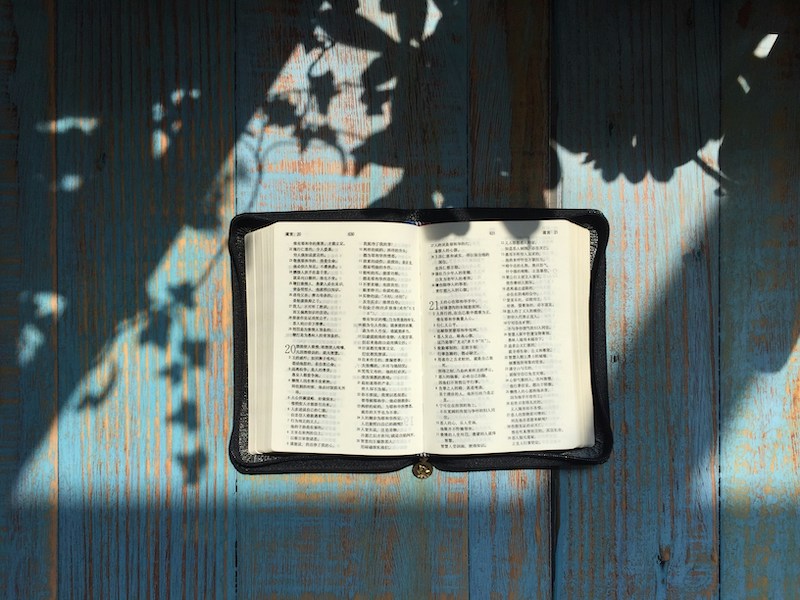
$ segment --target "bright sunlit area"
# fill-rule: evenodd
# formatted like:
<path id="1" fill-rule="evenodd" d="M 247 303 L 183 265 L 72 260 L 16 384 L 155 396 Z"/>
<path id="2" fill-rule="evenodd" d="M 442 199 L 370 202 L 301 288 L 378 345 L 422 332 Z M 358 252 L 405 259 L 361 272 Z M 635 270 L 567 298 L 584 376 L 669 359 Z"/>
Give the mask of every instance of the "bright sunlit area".
<path id="1" fill-rule="evenodd" d="M 800 586 L 793 550 L 800 545 L 800 249 L 798 8 L 790 1 L 734 3 L 492 2 L 485 0 L 319 0 L 215 3 L 139 2 L 113 9 L 97 0 L 73 5 L 11 1 L 0 16 L 0 80 L 3 237 L 0 296 L 3 366 L 0 372 L 0 518 L 3 597 L 442 597 L 595 598 L 792 597 Z M 609 247 L 591 277 L 605 277 L 604 351 L 590 358 L 606 370 L 614 448 L 607 463 L 576 468 L 504 469 L 446 470 L 434 467 L 424 480 L 407 468 L 384 473 L 309 472 L 266 475 L 237 472 L 229 457 L 234 408 L 235 366 L 248 358 L 234 332 L 233 282 L 237 274 L 229 253 L 230 219 L 242 213 L 358 208 L 430 209 L 457 207 L 598 209 L 609 223 Z"/>

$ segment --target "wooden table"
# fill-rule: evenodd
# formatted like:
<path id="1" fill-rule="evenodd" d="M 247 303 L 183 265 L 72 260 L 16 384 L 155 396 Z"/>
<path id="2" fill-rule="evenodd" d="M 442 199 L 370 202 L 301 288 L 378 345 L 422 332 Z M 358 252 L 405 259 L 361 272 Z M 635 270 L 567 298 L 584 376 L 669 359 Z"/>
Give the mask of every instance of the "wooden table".
<path id="1" fill-rule="evenodd" d="M 3 0 L 0 24 L 0 152 L 2 369 L 0 373 L 0 530 L 3 597 L 128 598 L 153 597 L 450 597 L 593 598 L 796 597 L 800 584 L 800 190 L 798 10 L 795 2 L 621 2 L 365 1 L 136 2 Z M 376 206 L 551 205 L 600 208 L 611 222 L 607 317 L 612 417 L 618 443 L 608 464 L 587 470 L 444 473 L 421 482 L 410 474 L 246 477 L 236 473 L 227 459 L 232 390 L 231 298 L 226 240 L 228 220 L 238 211 Z"/>

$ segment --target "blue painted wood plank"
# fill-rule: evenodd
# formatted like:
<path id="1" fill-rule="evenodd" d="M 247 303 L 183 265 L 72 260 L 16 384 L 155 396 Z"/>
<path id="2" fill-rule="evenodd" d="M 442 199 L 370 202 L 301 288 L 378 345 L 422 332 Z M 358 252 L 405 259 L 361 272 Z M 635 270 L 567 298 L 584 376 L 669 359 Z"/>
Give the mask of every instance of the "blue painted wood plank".
<path id="1" fill-rule="evenodd" d="M 0 593 L 4 597 L 42 598 L 55 596 L 58 575 L 57 554 L 57 392 L 56 321 L 58 312 L 55 255 L 56 233 L 56 200 L 46 183 L 54 173 L 54 143 L 37 131 L 37 125 L 55 114 L 53 29 L 55 25 L 54 6 L 51 2 L 5 2 L 0 5 L 0 52 L 3 58 L 0 78 L 4 92 L 0 105 L 0 199 L 3 213 L 0 306 L 3 331 L 0 376 L 0 428 L 3 432 L 0 453 Z"/>
<path id="2" fill-rule="evenodd" d="M 496 597 L 507 598 L 550 598 L 552 581 L 551 538 L 551 476 L 548 470 L 518 470 L 471 473 L 469 477 L 469 528 L 470 596 L 480 598 Z"/>
<path id="3" fill-rule="evenodd" d="M 723 4 L 723 88 L 722 121 L 725 137 L 720 153 L 720 167 L 727 177 L 724 182 L 725 199 L 721 214 L 721 452 L 720 463 L 721 595 L 732 598 L 793 597 L 800 588 L 800 568 L 795 557 L 800 546 L 800 442 L 800 344 L 800 196 L 798 176 L 800 121 L 797 114 L 797 101 L 800 96 L 800 62 L 797 51 L 800 34 L 800 8 L 793 2 Z"/>
<path id="4" fill-rule="evenodd" d="M 466 476 L 462 474 L 438 474 L 426 481 L 417 481 L 407 469 L 397 473 L 367 476 L 333 474 L 282 476 L 238 481 L 237 495 L 239 527 L 238 550 L 239 596 L 244 597 L 298 597 L 304 595 L 370 597 L 466 597 L 467 588 Z"/>
<path id="5" fill-rule="evenodd" d="M 557 116 L 554 132 L 564 207 L 591 206 L 605 211 L 612 228 L 608 256 L 607 323 L 612 424 L 616 433 L 615 448 L 608 464 L 592 469 L 558 473 L 558 525 L 554 574 L 558 597 L 715 597 L 718 592 L 718 520 L 717 516 L 718 448 L 718 166 L 718 7 L 713 3 L 638 4 L 561 2 L 554 4 L 553 61 Z"/>
<path id="6" fill-rule="evenodd" d="M 299 3 L 274 3 L 260 10 L 243 4 L 236 39 L 242 50 L 237 56 L 237 79 L 242 135 L 237 144 L 237 181 L 240 189 L 238 211 L 268 206 L 272 210 L 376 205 L 403 206 L 463 205 L 466 200 L 467 134 L 466 7 L 453 4 L 429 11 L 426 2 L 398 6 L 399 15 L 368 1 L 363 11 L 348 2 L 323 11 L 323 3 L 308 1 Z"/>
<path id="7" fill-rule="evenodd" d="M 233 25 L 232 8 L 211 2 L 182 7 L 153 1 L 124 8 L 102 2 L 58 3 L 58 115 L 49 133 L 57 147 L 58 172 L 47 184 L 58 192 L 58 288 L 65 301 L 58 334 L 59 368 L 59 595 L 66 597 L 229 597 L 235 595 L 235 523 L 229 502 L 235 486 L 222 429 L 229 420 L 227 401 L 230 369 L 229 280 L 223 251 L 228 222 L 233 212 Z"/>
<path id="8" fill-rule="evenodd" d="M 319 2 L 263 4 L 239 3 L 237 26 L 237 107 L 252 106 L 236 115 L 243 133 L 237 142 L 237 211 L 378 206 L 428 206 L 438 203 L 464 204 L 467 187 L 466 12 L 463 7 L 443 6 L 438 23 L 426 25 L 426 10 L 414 14 L 417 3 L 395 4 L 397 14 L 380 11 L 376 1 L 357 13 L 340 3 L 325 11 Z M 385 475 L 314 475 L 238 477 L 236 494 L 238 587 L 240 597 L 297 597 L 305 595 L 384 597 L 465 597 L 469 592 L 467 475 L 439 473 L 427 481 L 417 481 L 408 470 Z"/>
<path id="9" fill-rule="evenodd" d="M 550 74 L 550 8 L 548 3 L 539 2 L 476 0 L 469 3 L 470 75 L 469 84 L 470 206 L 554 206 L 549 194 Z"/>
<path id="10" fill-rule="evenodd" d="M 470 74 L 469 86 L 470 206 L 536 206 L 553 205 L 548 189 L 550 72 L 549 67 L 549 7 L 548 3 L 472 1 L 469 6 Z M 550 598 L 552 584 L 551 505 L 550 471 L 504 471 L 469 474 L 469 567 L 471 597 Z"/>

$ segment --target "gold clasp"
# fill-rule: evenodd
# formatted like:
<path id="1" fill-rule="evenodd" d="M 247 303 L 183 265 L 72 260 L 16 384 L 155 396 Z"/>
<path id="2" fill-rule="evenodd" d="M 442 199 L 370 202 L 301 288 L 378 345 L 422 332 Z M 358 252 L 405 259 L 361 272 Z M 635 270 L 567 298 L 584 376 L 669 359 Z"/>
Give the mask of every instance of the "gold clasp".
<path id="1" fill-rule="evenodd" d="M 414 464 L 412 468 L 412 472 L 415 477 L 419 479 L 427 479 L 433 472 L 433 466 L 429 464 L 427 456 L 422 456 L 418 462 Z"/>

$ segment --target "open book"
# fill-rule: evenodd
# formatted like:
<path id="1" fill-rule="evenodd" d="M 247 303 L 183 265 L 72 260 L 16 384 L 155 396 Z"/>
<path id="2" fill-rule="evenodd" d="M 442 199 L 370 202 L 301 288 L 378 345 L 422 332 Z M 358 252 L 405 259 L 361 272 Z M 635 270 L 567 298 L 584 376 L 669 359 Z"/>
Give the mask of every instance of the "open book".
<path id="1" fill-rule="evenodd" d="M 590 306 L 591 265 L 598 246 L 587 227 L 566 218 L 525 219 L 518 211 L 510 220 L 476 220 L 422 224 L 415 218 L 399 221 L 365 220 L 361 210 L 358 220 L 288 220 L 285 213 L 267 226 L 238 232 L 244 247 L 247 412 L 244 454 L 300 453 L 367 456 L 466 455 L 593 448 L 596 441 L 591 363 Z"/>

